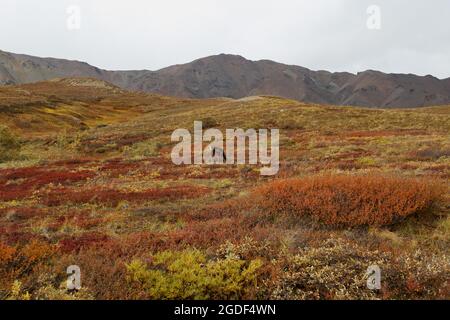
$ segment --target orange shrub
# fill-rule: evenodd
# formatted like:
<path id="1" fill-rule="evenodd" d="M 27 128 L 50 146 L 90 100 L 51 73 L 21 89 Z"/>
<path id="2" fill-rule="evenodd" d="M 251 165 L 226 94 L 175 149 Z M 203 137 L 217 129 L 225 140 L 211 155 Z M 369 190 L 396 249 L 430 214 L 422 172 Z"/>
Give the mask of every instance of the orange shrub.
<path id="1" fill-rule="evenodd" d="M 41 241 L 34 240 L 23 246 L 9 246 L 0 242 L 0 300 L 4 298 L 14 281 L 17 280 L 23 283 L 34 283 L 39 276 L 36 270 L 51 262 L 51 258 L 56 254 L 56 247 Z"/>
<path id="2" fill-rule="evenodd" d="M 394 223 L 407 216 L 427 210 L 439 197 L 442 190 L 438 184 L 428 180 L 389 176 L 369 175 L 360 176 L 338 175 L 326 175 L 322 176 L 314 176 L 301 179 L 277 180 L 257 189 L 254 194 L 257 198 L 258 207 L 270 215 L 285 215 L 311 218 L 316 221 L 335 226 L 386 225 Z"/>

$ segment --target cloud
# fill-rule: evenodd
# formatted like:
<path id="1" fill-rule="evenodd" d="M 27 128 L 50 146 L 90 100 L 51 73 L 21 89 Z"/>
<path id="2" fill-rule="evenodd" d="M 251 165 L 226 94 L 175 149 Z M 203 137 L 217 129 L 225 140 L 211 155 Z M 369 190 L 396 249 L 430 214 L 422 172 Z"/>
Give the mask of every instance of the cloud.
<path id="1" fill-rule="evenodd" d="M 122 1 L 100 0 L 40 0 L 2 0 L 2 9 L 0 13 L 0 29 L 9 31 L 0 35 L 2 49 L 8 51 L 81 60 L 106 69 L 157 69 L 174 64 L 187 62 L 200 57 L 221 53 L 239 54 L 251 59 L 270 59 L 289 64 L 301 65 L 315 70 L 320 69 L 356 72 L 368 69 L 376 69 L 387 72 L 430 74 L 443 78 L 450 76 L 450 21 L 448 17 L 450 2 L 446 0 L 427 2 L 420 0 L 277 0 L 223 0 L 136 0 Z M 81 10 L 81 29 L 69 31 L 66 26 L 67 15 L 66 8 L 71 5 L 78 5 Z M 381 11 L 381 30 L 371 30 L 367 28 L 367 8 L 371 5 L 378 5 Z"/>

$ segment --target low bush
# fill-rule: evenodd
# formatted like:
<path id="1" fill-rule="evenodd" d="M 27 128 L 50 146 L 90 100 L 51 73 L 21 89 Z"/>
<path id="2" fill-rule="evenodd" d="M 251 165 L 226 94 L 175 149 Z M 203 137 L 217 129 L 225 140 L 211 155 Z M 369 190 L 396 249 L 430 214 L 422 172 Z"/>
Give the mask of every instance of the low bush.
<path id="1" fill-rule="evenodd" d="M 79 252 L 83 248 L 87 248 L 94 245 L 111 241 L 111 239 L 107 235 L 96 232 L 87 232 L 79 236 L 73 236 L 62 239 L 58 242 L 59 250 L 64 253 Z"/>
<path id="2" fill-rule="evenodd" d="M 58 185 L 75 183 L 84 181 L 95 176 L 94 172 L 85 170 L 72 172 L 70 171 L 47 171 L 42 168 L 30 167 L 32 168 L 15 169 L 11 169 L 0 172 L 0 200 L 7 201 L 22 199 L 30 196 L 33 192 L 33 191 L 50 184 Z"/>
<path id="3" fill-rule="evenodd" d="M 134 144 L 130 146 L 125 146 L 123 149 L 123 153 L 126 159 L 139 160 L 144 159 L 150 157 L 154 157 L 159 155 L 159 152 L 162 147 L 161 142 L 149 140 L 140 142 Z"/>
<path id="4" fill-rule="evenodd" d="M 372 251 L 354 242 L 338 238 L 331 237 L 316 247 L 310 247 L 302 249 L 293 256 L 287 256 L 282 265 L 284 270 L 269 299 L 291 299 L 300 300 L 325 299 L 329 300 L 380 299 L 422 299 L 426 296 L 433 299 L 448 299 L 448 282 L 447 269 L 448 259 L 424 252 L 418 251 L 399 253 L 385 252 L 376 250 Z M 367 268 L 372 265 L 378 265 L 381 269 L 381 289 L 377 291 L 367 290 Z"/>
<path id="5" fill-rule="evenodd" d="M 13 160 L 18 158 L 21 147 L 20 143 L 18 139 L 8 128 L 4 126 L 0 126 L 0 163 L 3 162 Z"/>
<path id="6" fill-rule="evenodd" d="M 278 120 L 277 123 L 278 128 L 287 130 L 302 129 L 304 128 L 298 124 L 298 122 L 293 119 L 280 119 L 282 120 Z"/>
<path id="7" fill-rule="evenodd" d="M 19 292 L 22 292 L 21 288 L 23 284 L 28 284 L 24 294 L 30 289 L 30 283 L 35 283 L 37 275 L 36 271 L 49 263 L 56 252 L 56 247 L 41 241 L 34 240 L 23 246 L 10 246 L 4 243 L 0 242 L 0 300 L 11 296 L 14 300 L 19 298 Z"/>
<path id="8" fill-rule="evenodd" d="M 213 260 L 207 260 L 204 254 L 197 250 L 179 251 L 165 251 L 153 255 L 149 268 L 141 260 L 135 260 L 127 266 L 131 281 L 138 281 L 153 299 L 236 299 L 249 298 L 256 287 L 258 271 L 262 264 L 261 260 L 254 260 L 247 262 L 243 260 L 232 258 Z"/>
<path id="9" fill-rule="evenodd" d="M 215 128 L 215 127 L 219 126 L 219 124 L 217 120 L 215 118 L 211 117 L 205 117 L 207 118 L 203 118 L 200 120 L 202 123 L 202 127 L 205 129 L 211 128 Z"/>
<path id="10" fill-rule="evenodd" d="M 430 147 L 423 148 L 409 153 L 408 158 L 411 160 L 428 161 L 432 161 L 437 160 L 442 157 L 450 157 L 450 147 L 449 147 L 430 146 Z"/>
<path id="11" fill-rule="evenodd" d="M 324 175 L 322 176 L 314 176 L 300 179 L 280 180 L 268 184 L 257 189 L 254 194 L 260 209 L 270 215 L 284 215 L 309 218 L 316 222 L 321 222 L 328 225 L 339 226 L 384 225 L 392 224 L 408 216 L 426 211 L 438 200 L 443 191 L 438 184 L 427 180 L 389 176 L 369 175 L 354 176 L 348 175 Z"/>
<path id="12" fill-rule="evenodd" d="M 164 199 L 167 200 L 172 200 L 194 198 L 198 198 L 210 192 L 208 188 L 200 186 L 178 186 L 159 189 L 150 189 L 138 192 L 124 191 L 109 189 L 92 188 L 81 191 L 77 189 L 63 188 L 55 189 L 48 192 L 42 197 L 41 201 L 48 206 L 57 206 L 69 203 L 75 204 L 94 203 L 116 206 L 122 201 L 128 201 L 136 203 L 144 203 L 147 201 Z"/>

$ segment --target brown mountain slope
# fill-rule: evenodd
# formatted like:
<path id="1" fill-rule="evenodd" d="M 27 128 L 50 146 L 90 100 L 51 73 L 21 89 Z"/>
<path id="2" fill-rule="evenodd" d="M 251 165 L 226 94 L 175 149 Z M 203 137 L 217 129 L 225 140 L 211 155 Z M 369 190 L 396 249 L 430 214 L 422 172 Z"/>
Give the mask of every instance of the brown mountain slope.
<path id="1" fill-rule="evenodd" d="M 20 84 L 62 77 L 90 77 L 110 82 L 122 88 L 127 89 L 180 97 L 197 98 L 225 97 L 238 98 L 255 95 L 275 95 L 307 102 L 372 107 L 415 107 L 450 104 L 450 79 L 440 80 L 431 76 L 418 76 L 410 74 L 388 74 L 370 70 L 356 74 L 346 73 L 333 73 L 325 71 L 313 71 L 299 66 L 287 65 L 267 60 L 251 61 L 240 56 L 223 54 L 199 59 L 187 64 L 175 65 L 156 71 L 110 71 L 99 69 L 83 62 L 65 60 L 50 58 L 40 58 L 24 55 L 19 55 L 0 51 L 0 84 Z"/>
<path id="2" fill-rule="evenodd" d="M 40 136 L 57 135 L 65 130 L 74 131 L 106 126 L 115 123 L 129 121 L 137 117 L 160 110 L 183 108 L 192 105 L 198 108 L 227 102 L 229 99 L 204 99 L 200 100 L 170 97 L 123 90 L 107 82 L 91 78 L 66 78 L 18 85 L 0 86 L 0 126 L 5 125 L 22 136 L 33 138 Z"/>

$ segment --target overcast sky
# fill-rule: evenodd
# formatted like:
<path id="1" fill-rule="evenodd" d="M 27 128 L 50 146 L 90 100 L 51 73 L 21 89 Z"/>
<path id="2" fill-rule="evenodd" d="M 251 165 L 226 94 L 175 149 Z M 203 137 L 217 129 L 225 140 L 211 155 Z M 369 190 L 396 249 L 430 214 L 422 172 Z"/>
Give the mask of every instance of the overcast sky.
<path id="1" fill-rule="evenodd" d="M 125 1 L 109 0 L 0 0 L 0 49 L 11 52 L 80 60 L 102 68 L 114 70 L 137 69 L 155 70 L 169 65 L 189 62 L 200 57 L 222 53 L 238 54 L 252 60 L 269 59 L 284 63 L 300 65 L 315 70 L 345 71 L 356 72 L 368 69 L 402 73 L 431 74 L 440 78 L 450 77 L 450 0 L 280 0 L 129 0 Z M 80 9 L 80 24 L 77 23 L 77 9 L 69 8 L 74 5 Z M 379 21 L 377 10 L 366 11 L 372 5 L 376 5 L 380 10 Z"/>

